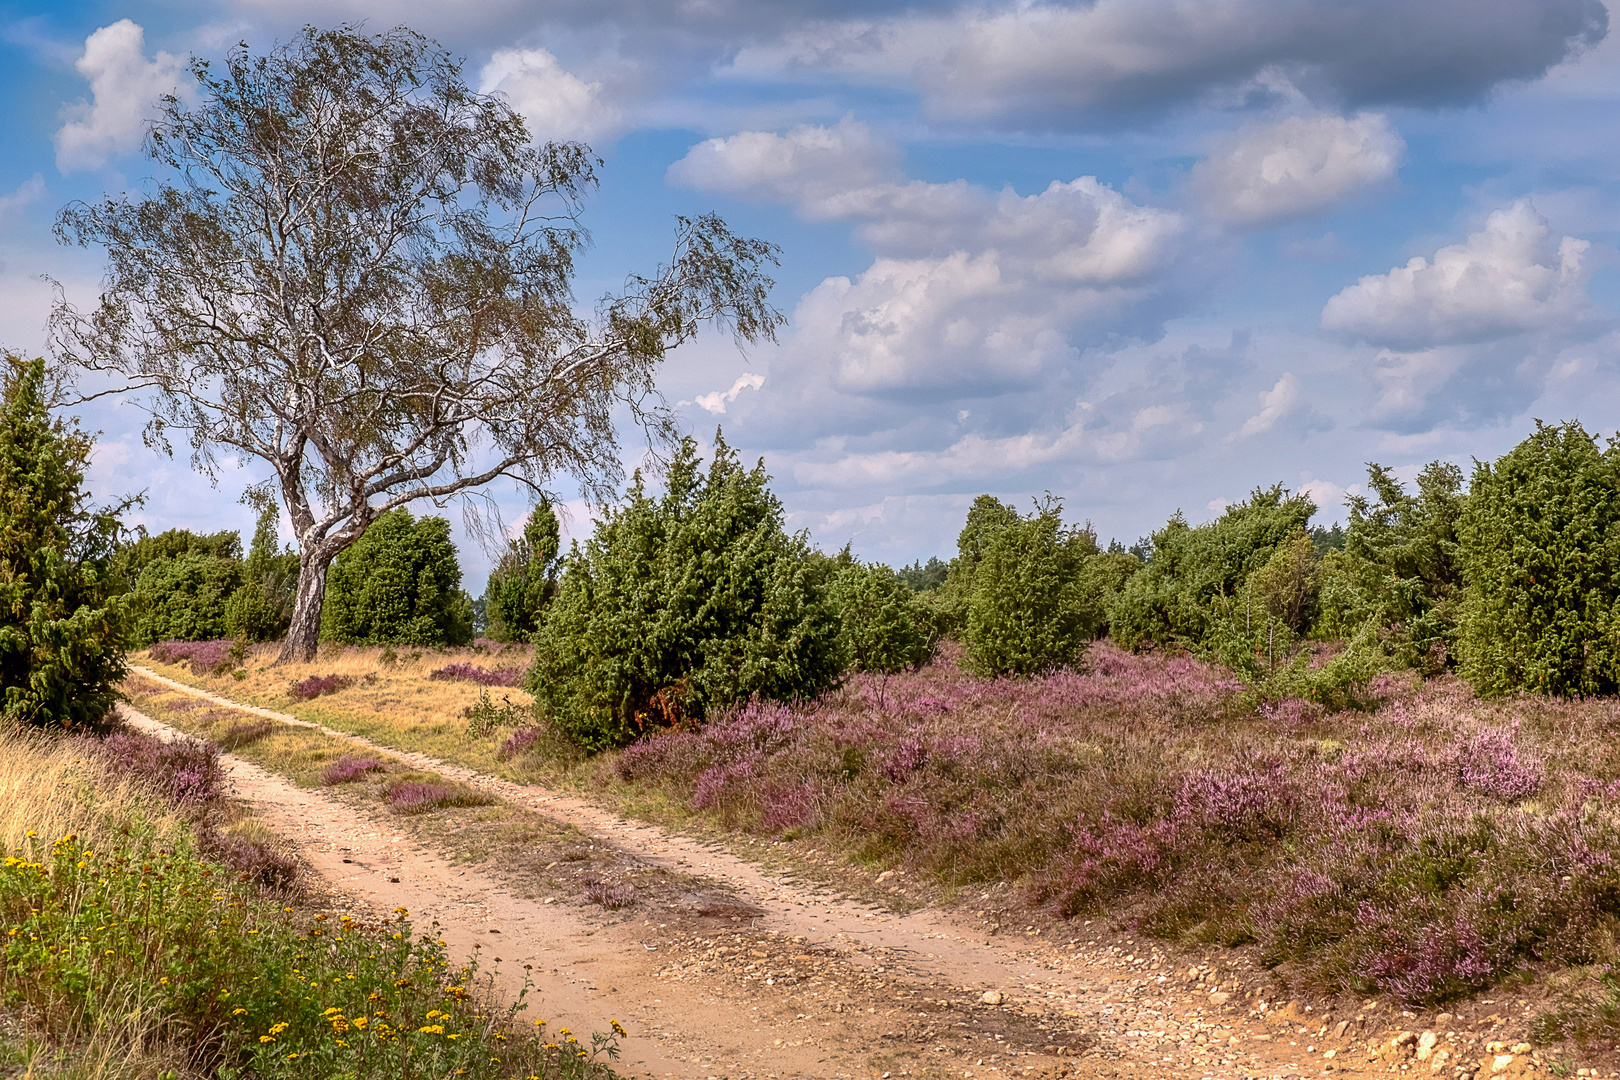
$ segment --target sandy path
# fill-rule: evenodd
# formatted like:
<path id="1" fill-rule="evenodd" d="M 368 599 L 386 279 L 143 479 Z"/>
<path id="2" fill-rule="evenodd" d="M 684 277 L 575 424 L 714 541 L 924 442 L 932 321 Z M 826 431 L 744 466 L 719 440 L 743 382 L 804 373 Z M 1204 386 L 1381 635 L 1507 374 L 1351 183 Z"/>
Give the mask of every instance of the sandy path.
<path id="1" fill-rule="evenodd" d="M 1385 1044 L 1401 1027 L 1423 1031 L 1421 1018 L 1360 1010 L 1331 1015 L 1292 1007 L 1258 1013 L 1228 972 L 1229 1001 L 1185 981 L 1156 950 L 1139 958 L 1103 941 L 1064 948 L 1038 938 L 987 937 L 981 922 L 929 908 L 900 916 L 760 868 L 712 844 L 632 821 L 576 797 L 503 780 L 277 712 L 238 703 L 131 665 L 144 678 L 215 704 L 347 739 L 564 821 L 648 864 L 725 883 L 763 914 L 745 925 L 677 925 L 674 916 L 637 911 L 632 918 L 610 917 L 595 907 L 524 899 L 484 868 L 460 868 L 404 840 L 383 814 L 369 815 L 226 755 L 238 792 L 268 824 L 299 844 L 307 861 L 336 887 L 382 910 L 404 905 L 420 926 L 436 918 L 452 948 L 500 956 L 509 993 L 529 963 L 544 993 L 530 1013 L 581 1031 L 604 1030 L 611 1015 L 632 1030 L 620 1068 L 628 1075 L 689 1077 L 1006 1076 L 1386 1076 L 1403 1055 L 1410 1069 L 1430 1076 L 1430 1061 L 1412 1061 L 1412 1049 L 1369 1063 L 1368 1041 Z M 1504 1038 L 1512 1017 L 1497 1017 L 1496 1027 L 1439 1041 L 1451 1056 L 1434 1075 L 1455 1076 L 1459 1064 L 1477 1062 L 1485 1037 Z M 986 990 L 1003 995 L 999 1004 L 981 1001 Z"/>

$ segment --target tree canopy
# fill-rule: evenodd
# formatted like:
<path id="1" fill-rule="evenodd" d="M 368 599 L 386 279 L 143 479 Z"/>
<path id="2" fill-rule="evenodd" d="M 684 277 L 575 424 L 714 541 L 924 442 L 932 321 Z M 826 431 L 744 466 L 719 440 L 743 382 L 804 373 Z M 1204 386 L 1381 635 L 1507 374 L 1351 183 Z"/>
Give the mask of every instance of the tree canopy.
<path id="1" fill-rule="evenodd" d="M 772 337 L 781 320 L 767 300 L 775 246 L 734 235 L 716 216 L 677 220 L 671 260 L 600 301 L 592 317 L 578 314 L 571 288 L 575 254 L 589 239 L 578 219 L 601 162 L 579 143 L 534 144 L 523 121 L 502 98 L 474 92 L 451 54 L 407 28 L 373 35 L 346 27 L 311 29 L 261 55 L 239 45 L 218 65 L 193 60 L 196 98 L 165 97 L 145 147 L 160 174 L 147 193 L 67 206 L 57 224 L 62 241 L 105 248 L 107 265 L 100 303 L 84 311 L 60 295 L 52 317 L 52 339 L 60 357 L 98 380 L 80 393 L 149 391 L 149 439 L 167 447 L 171 433 L 188 441 L 194 466 L 214 476 L 223 457 L 267 462 L 296 536 L 301 566 L 283 658 L 308 659 L 315 650 L 328 565 L 379 517 L 418 499 L 444 500 L 506 476 L 541 492 L 554 477 L 571 476 L 590 496 L 606 498 L 620 480 L 614 414 L 622 408 L 658 437 L 672 430 L 652 378 L 665 353 L 713 323 L 749 342 Z"/>

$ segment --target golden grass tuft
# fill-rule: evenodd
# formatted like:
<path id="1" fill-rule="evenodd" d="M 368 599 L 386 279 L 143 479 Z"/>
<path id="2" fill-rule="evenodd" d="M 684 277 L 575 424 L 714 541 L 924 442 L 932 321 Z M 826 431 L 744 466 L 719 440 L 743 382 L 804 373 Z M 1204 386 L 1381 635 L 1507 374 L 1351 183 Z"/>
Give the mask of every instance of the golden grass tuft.
<path id="1" fill-rule="evenodd" d="M 162 835 L 186 826 L 180 816 L 143 791 L 137 781 L 113 778 L 104 766 L 84 754 L 84 746 L 75 740 L 54 738 L 40 733 L 0 729 L 0 842 L 8 852 L 22 846 L 29 831 L 54 838 L 71 833 L 100 843 L 138 821 Z"/>
<path id="2" fill-rule="evenodd" d="M 527 709 L 533 699 L 519 688 L 486 687 L 470 682 L 431 679 L 432 671 L 453 663 L 471 663 L 488 669 L 509 668 L 528 669 L 534 649 L 525 643 L 487 648 L 434 649 L 324 646 L 312 663 L 278 664 L 276 645 L 256 646 L 246 656 L 242 676 L 193 673 L 186 664 L 166 665 L 154 662 L 147 653 L 132 654 L 131 661 L 187 685 L 206 689 L 237 702 L 275 710 L 364 737 L 401 750 L 414 750 L 509 779 L 528 779 L 517 764 L 502 763 L 497 752 L 508 731 L 469 735 L 466 712 L 485 692 L 497 706 L 508 703 Z M 291 685 L 309 678 L 335 675 L 353 680 L 350 687 L 306 701 L 295 701 L 289 692 Z M 142 701 L 170 700 L 143 687 Z M 170 707 L 175 713 L 199 706 L 175 701 Z"/>

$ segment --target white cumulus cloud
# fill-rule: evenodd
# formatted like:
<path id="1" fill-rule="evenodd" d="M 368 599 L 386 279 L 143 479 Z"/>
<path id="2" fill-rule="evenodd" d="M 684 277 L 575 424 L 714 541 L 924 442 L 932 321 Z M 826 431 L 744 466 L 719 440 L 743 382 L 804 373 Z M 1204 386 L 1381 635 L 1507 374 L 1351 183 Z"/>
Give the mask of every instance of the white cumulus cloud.
<path id="1" fill-rule="evenodd" d="M 897 179 L 898 149 L 874 134 L 862 124 L 847 119 L 836 127 L 801 125 L 784 134 L 752 131 L 700 143 L 667 170 L 668 181 L 695 189 L 793 205 L 813 220 L 842 217 L 841 198 L 849 192 Z"/>
<path id="2" fill-rule="evenodd" d="M 1259 411 L 1247 419 L 1235 435 L 1234 439 L 1244 439 L 1285 429 L 1306 431 L 1323 426 L 1325 422 L 1311 407 L 1297 378 L 1290 372 L 1284 372 L 1272 388 L 1258 393 Z"/>
<path id="3" fill-rule="evenodd" d="M 1211 215 L 1238 228 L 1258 228 L 1315 215 L 1354 195 L 1393 177 L 1401 161 L 1406 146 L 1384 115 L 1365 113 L 1349 118 L 1332 115 L 1296 116 L 1246 131 L 1214 155 L 1195 166 L 1192 175 L 1193 191 Z"/>
<path id="4" fill-rule="evenodd" d="M 730 388 L 724 391 L 717 391 L 697 396 L 693 402 L 711 414 L 720 415 L 725 413 L 729 404 L 734 403 L 744 390 L 761 388 L 765 381 L 764 376 L 753 373 L 745 373 L 738 377 Z"/>
<path id="5" fill-rule="evenodd" d="M 54 136 L 57 167 L 65 174 L 78 170 L 100 168 L 113 155 L 129 152 L 139 146 L 159 98 L 181 88 L 185 60 L 161 51 L 151 61 L 145 58 L 143 28 L 127 18 L 95 31 L 86 39 L 84 52 L 74 66 L 90 83 L 91 99 L 66 106 L 63 111 L 64 123 Z"/>
<path id="6" fill-rule="evenodd" d="M 574 140 L 588 142 L 616 134 L 623 121 L 621 109 L 604 99 L 601 82 L 588 82 L 563 68 L 554 55 L 542 48 L 526 49 L 497 50 L 481 72 L 481 93 L 500 93 L 509 100 L 514 110 L 523 116 L 530 133 L 537 142 Z"/>
<path id="7" fill-rule="evenodd" d="M 1526 199 L 1491 214 L 1482 230 L 1469 236 L 1465 243 L 1441 248 L 1431 261 L 1419 256 L 1383 275 L 1370 275 L 1332 297 L 1321 312 L 1322 328 L 1345 337 L 1405 350 L 1425 349 L 1447 344 L 1488 341 L 1521 332 L 1579 322 L 1588 312 L 1586 255 L 1590 242 L 1568 236 L 1555 238 L 1548 223 Z"/>

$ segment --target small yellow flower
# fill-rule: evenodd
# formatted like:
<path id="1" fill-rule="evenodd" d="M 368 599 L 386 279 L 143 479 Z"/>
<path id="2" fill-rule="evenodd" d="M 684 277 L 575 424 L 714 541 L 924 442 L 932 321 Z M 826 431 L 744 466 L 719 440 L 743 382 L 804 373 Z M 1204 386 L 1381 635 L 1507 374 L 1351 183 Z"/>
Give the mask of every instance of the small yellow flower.
<path id="1" fill-rule="evenodd" d="M 269 1043 L 276 1041 L 274 1037 L 269 1035 L 261 1035 L 259 1038 L 260 1044 Z"/>
<path id="2" fill-rule="evenodd" d="M 238 1008 L 233 1011 L 232 1015 L 236 1016 L 244 1015 L 249 1011 L 244 1008 Z"/>
<path id="3" fill-rule="evenodd" d="M 443 1025 L 433 1024 L 435 1025 L 425 1025 L 417 1029 L 419 1033 L 432 1034 L 444 1034 L 444 1029 Z"/>

